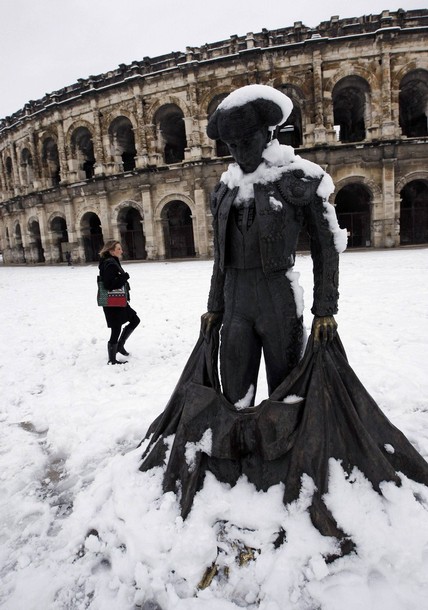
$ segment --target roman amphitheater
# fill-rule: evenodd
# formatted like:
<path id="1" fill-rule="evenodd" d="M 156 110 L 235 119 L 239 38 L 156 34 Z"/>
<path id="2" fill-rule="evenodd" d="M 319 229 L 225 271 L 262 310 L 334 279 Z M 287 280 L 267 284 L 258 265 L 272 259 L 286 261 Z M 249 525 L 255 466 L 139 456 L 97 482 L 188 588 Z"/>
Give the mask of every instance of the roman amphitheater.
<path id="1" fill-rule="evenodd" d="M 321 165 L 332 177 L 337 187 L 332 197 L 341 225 L 347 228 L 350 248 L 395 247 L 428 242 L 428 10 L 397 11 L 346 19 L 332 17 L 312 29 L 297 21 L 290 27 L 232 36 L 228 39 L 153 58 L 146 57 L 55 91 L 0 120 L 0 247 L 5 263 L 59 263 L 69 251 L 75 263 L 94 262 L 104 240 L 111 237 L 122 240 L 126 259 L 167 259 L 212 256 L 212 239 L 209 195 L 231 158 L 222 141 L 211 142 L 204 133 L 208 119 L 222 99 L 237 87 L 254 83 L 268 84 L 286 93 L 294 102 L 293 114 L 279 130 L 279 141 L 296 147 L 298 154 Z M 299 247 L 306 247 L 304 236 Z"/>

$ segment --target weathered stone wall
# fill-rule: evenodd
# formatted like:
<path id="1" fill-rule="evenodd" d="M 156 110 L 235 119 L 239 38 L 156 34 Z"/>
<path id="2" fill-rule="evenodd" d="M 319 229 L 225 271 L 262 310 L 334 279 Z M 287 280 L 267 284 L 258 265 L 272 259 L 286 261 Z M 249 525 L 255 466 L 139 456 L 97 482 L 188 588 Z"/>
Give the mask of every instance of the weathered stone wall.
<path id="1" fill-rule="evenodd" d="M 355 198 L 353 211 L 340 203 L 348 220 L 364 227 L 352 245 L 383 247 L 399 245 L 403 189 L 411 183 L 428 190 L 428 135 L 425 118 L 428 106 L 428 10 L 388 13 L 343 20 L 333 17 L 312 30 L 297 22 L 291 27 L 247 35 L 152 59 L 147 58 L 98 76 L 92 76 L 26 105 L 23 109 L 0 121 L 0 247 L 7 263 L 64 261 L 64 248 L 71 251 L 74 262 L 96 260 L 96 247 L 106 238 L 129 239 L 129 258 L 159 259 L 181 255 L 212 256 L 212 243 L 209 195 L 231 158 L 221 157 L 220 149 L 204 133 L 208 118 L 225 95 L 244 84 L 259 83 L 272 85 L 292 97 L 296 110 L 289 126 L 300 155 L 322 165 L 332 176 L 337 187 L 332 202 L 344 201 L 348 192 Z M 412 214 L 423 213 L 420 207 L 422 194 Z M 178 247 L 175 240 L 188 240 Z M 359 202 L 359 192 L 368 200 Z"/>

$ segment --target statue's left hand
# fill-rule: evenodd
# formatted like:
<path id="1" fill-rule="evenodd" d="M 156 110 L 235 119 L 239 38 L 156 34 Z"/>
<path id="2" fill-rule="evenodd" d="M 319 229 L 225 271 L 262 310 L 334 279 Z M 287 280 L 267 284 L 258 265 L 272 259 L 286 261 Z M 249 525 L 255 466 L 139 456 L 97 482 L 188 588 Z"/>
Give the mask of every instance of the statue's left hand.
<path id="1" fill-rule="evenodd" d="M 314 341 L 315 347 L 317 348 L 321 345 L 325 346 L 328 342 L 332 341 L 336 334 L 337 326 L 337 322 L 333 316 L 315 316 L 313 321 L 312 328 L 312 333 Z"/>

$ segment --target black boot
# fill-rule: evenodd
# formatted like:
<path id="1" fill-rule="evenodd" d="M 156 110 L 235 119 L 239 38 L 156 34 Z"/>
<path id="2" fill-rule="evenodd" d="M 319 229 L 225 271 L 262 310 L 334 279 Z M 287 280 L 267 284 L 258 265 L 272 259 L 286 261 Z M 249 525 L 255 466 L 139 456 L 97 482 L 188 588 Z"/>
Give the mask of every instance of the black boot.
<path id="1" fill-rule="evenodd" d="M 117 347 L 117 352 L 125 356 L 129 356 L 129 352 L 124 347 L 125 343 L 129 337 L 135 329 L 135 327 L 130 327 L 130 325 L 127 325 L 122 331 L 120 336 L 119 339 Z"/>
<path id="2" fill-rule="evenodd" d="M 113 364 L 111 365 L 120 364 L 124 364 L 128 361 L 118 361 L 116 358 L 117 351 L 118 345 L 117 343 L 115 344 L 108 342 L 108 358 L 109 356 L 108 364 Z"/>

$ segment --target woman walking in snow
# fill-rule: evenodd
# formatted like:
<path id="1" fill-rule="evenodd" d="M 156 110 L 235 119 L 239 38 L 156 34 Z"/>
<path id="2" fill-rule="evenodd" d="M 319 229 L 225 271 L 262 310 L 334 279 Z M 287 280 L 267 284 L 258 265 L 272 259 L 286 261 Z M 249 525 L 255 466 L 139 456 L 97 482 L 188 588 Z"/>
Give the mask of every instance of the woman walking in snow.
<path id="1" fill-rule="evenodd" d="M 140 322 L 138 315 L 127 302 L 126 307 L 103 307 L 107 325 L 111 330 L 111 335 L 108 344 L 108 364 L 122 364 L 127 361 L 118 361 L 116 358 L 117 352 L 127 357 L 129 354 L 125 348 L 125 343 Z M 130 286 L 128 282 L 129 274 L 124 271 L 119 260 L 123 252 L 120 242 L 116 240 L 108 240 L 105 244 L 100 252 L 100 261 L 99 266 L 100 276 L 107 290 L 113 290 L 127 286 L 129 295 Z M 128 323 L 122 330 L 122 326 L 128 322 Z"/>

